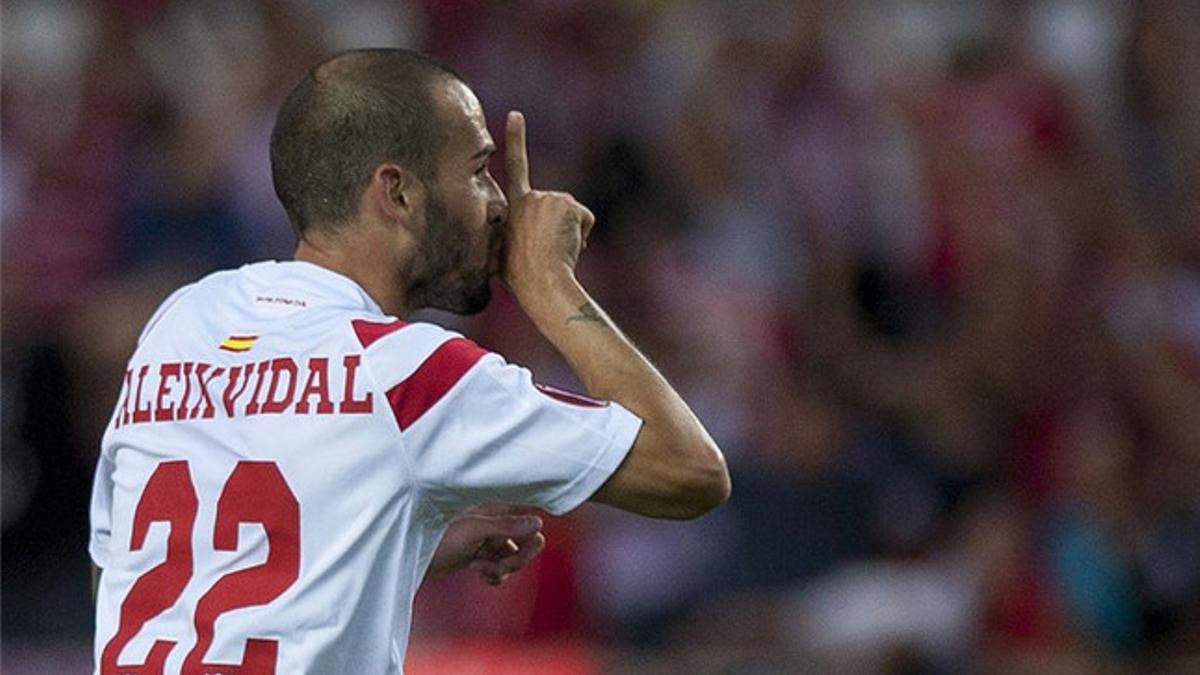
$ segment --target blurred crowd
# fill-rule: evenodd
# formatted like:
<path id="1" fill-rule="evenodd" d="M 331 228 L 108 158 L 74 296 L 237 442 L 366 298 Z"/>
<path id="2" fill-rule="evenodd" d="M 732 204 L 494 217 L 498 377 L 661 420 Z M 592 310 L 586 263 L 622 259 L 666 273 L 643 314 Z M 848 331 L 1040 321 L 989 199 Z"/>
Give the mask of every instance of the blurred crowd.
<path id="1" fill-rule="evenodd" d="M 304 0 L 14 0 L 3 7 L 2 134 L 3 633 L 6 664 L 87 663 L 91 625 L 86 538 L 91 471 L 127 358 L 144 321 L 171 288 L 219 268 L 291 254 L 293 235 L 271 189 L 267 143 L 277 104 L 308 67 L 340 48 L 402 45 L 427 51 L 462 72 L 481 98 L 497 139 L 506 109 L 525 111 L 534 185 L 571 191 L 596 212 L 599 224 L 579 269 L 587 287 L 681 390 L 729 456 L 735 496 L 728 506 L 690 525 L 647 521 L 594 505 L 548 524 L 549 547 L 537 563 L 499 591 L 464 577 L 431 583 L 418 598 L 413 652 L 486 639 L 521 653 L 538 645 L 578 644 L 600 672 L 663 673 L 1056 673 L 1193 672 L 1200 667 L 1200 4 L 1189 0 L 864 1 L 570 0 L 419 2 Z M 505 292 L 485 312 L 471 319 L 431 315 L 559 386 L 579 385 Z"/>

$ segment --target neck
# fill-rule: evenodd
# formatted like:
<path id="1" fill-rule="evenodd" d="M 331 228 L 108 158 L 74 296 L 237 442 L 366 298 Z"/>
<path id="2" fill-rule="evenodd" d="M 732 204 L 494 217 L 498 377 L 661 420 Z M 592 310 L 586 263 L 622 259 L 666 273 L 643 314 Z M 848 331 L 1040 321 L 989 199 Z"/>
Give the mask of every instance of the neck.
<path id="1" fill-rule="evenodd" d="M 397 283 L 398 270 L 395 262 L 388 258 L 387 249 L 377 243 L 357 241 L 349 237 L 328 237 L 306 236 L 300 239 L 294 254 L 294 259 L 317 265 L 338 273 L 355 281 L 388 314 L 403 318 L 410 312 L 403 283 Z"/>

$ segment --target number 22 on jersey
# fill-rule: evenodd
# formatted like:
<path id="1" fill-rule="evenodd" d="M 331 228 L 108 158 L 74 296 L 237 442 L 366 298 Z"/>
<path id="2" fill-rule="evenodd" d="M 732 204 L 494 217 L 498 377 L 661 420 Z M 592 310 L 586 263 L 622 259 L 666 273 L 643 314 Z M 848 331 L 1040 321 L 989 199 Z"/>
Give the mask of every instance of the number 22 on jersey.
<path id="1" fill-rule="evenodd" d="M 274 462 L 240 461 L 227 480 L 218 501 L 212 543 L 215 551 L 236 551 L 238 547 L 238 528 L 241 523 L 259 523 L 264 528 L 269 549 L 266 562 L 221 576 L 199 599 L 194 612 L 195 644 L 183 661 L 182 674 L 275 675 L 279 642 L 275 640 L 246 638 L 242 664 L 210 664 L 202 661 L 213 640 L 215 623 L 220 614 L 237 609 L 268 604 L 290 587 L 298 577 L 300 556 L 300 511 L 298 501 Z M 135 510 L 130 546 L 131 552 L 142 549 L 151 522 L 169 523 L 165 561 L 139 576 L 122 602 L 118 629 L 101 654 L 100 675 L 162 675 L 167 658 L 178 643 L 166 637 L 156 639 L 143 664 L 117 664 L 122 651 L 150 620 L 172 607 L 179 599 L 191 579 L 194 571 L 193 536 L 199 501 L 186 460 L 161 462 L 150 476 Z"/>

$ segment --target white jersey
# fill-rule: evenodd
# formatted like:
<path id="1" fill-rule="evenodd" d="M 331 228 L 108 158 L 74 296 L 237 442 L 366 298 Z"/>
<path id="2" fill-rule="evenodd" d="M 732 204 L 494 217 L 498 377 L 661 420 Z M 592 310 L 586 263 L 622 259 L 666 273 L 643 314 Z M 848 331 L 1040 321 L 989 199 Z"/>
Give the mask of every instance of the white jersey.
<path id="1" fill-rule="evenodd" d="M 116 410 L 103 440 L 92 500 L 90 554 L 103 571 L 97 597 L 96 673 L 210 673 L 401 673 L 414 596 L 449 521 L 468 507 L 488 503 L 527 504 L 559 515 L 581 504 L 615 471 L 634 441 L 642 422 L 622 406 L 564 394 L 533 383 L 529 373 L 452 332 L 427 323 L 407 323 L 385 315 L 356 283 L 334 272 L 303 262 L 264 262 L 212 275 L 173 294 L 148 322 L 126 372 Z"/>

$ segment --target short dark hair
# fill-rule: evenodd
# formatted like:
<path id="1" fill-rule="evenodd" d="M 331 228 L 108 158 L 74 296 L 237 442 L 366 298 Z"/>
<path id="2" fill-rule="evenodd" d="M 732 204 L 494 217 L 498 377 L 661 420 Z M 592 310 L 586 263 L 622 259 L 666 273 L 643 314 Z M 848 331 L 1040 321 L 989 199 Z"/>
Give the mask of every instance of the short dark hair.
<path id="1" fill-rule="evenodd" d="M 271 137 L 270 158 L 275 191 L 299 236 L 313 225 L 340 226 L 356 217 L 360 198 L 374 168 L 383 162 L 393 162 L 411 171 L 428 186 L 434 182 L 436 160 L 444 142 L 444 131 L 432 104 L 431 87 L 438 79 L 448 77 L 462 82 L 463 78 L 449 67 L 419 53 L 401 49 L 367 49 L 342 52 L 313 67 L 291 91 L 279 111 Z"/>

